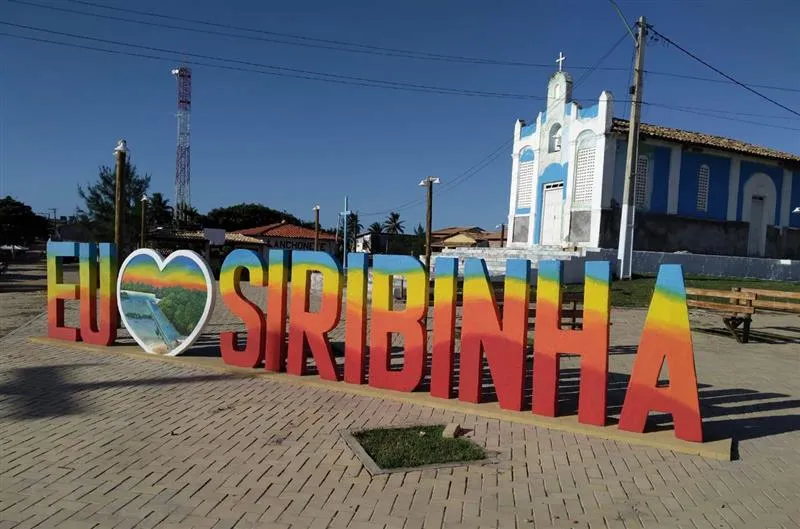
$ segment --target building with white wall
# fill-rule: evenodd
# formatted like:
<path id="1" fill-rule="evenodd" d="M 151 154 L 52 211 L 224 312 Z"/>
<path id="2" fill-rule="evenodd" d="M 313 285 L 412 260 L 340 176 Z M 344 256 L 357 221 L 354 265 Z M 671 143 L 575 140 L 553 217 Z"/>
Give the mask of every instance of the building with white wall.
<path id="1" fill-rule="evenodd" d="M 636 212 L 635 250 L 800 258 L 800 216 L 790 212 L 800 204 L 800 156 L 717 136 L 642 123 L 634 189 Z M 572 82 L 568 72 L 559 71 L 552 75 L 547 87 L 547 106 L 530 125 L 519 119 L 515 124 L 507 242 L 508 247 L 615 248 L 617 244 L 627 148 L 628 121 L 614 118 L 613 96 L 604 90 L 596 101 L 584 106 L 572 99 Z"/>

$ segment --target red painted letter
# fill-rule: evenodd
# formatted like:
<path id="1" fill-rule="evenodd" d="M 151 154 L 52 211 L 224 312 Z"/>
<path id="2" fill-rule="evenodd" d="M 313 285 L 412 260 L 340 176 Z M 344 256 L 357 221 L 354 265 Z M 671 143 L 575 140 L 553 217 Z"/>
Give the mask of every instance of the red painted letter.
<path id="1" fill-rule="evenodd" d="M 283 250 L 270 250 L 268 257 L 268 282 L 267 299 L 265 371 L 280 372 L 285 369 L 285 336 L 287 309 L 287 280 L 289 269 L 289 254 Z"/>
<path id="2" fill-rule="evenodd" d="M 99 243 L 99 260 L 98 257 L 98 245 L 91 243 L 80 243 L 79 247 L 80 259 L 80 318 L 81 324 L 80 339 L 86 343 L 103 346 L 110 346 L 116 338 L 118 315 L 116 290 L 117 286 L 117 272 L 118 266 L 116 249 L 115 245 L 108 243 Z"/>
<path id="3" fill-rule="evenodd" d="M 448 399 L 452 397 L 454 361 L 455 330 L 458 258 L 438 257 L 435 262 L 435 276 L 433 318 L 433 342 L 432 351 L 430 393 L 435 397 Z"/>
<path id="4" fill-rule="evenodd" d="M 367 255 L 362 253 L 349 253 L 348 258 L 345 331 L 344 376 L 345 382 L 356 384 L 364 384 L 366 380 L 365 354 L 366 332 L 367 289 L 368 269 Z"/>
<path id="5" fill-rule="evenodd" d="M 337 326 L 340 317 L 342 296 L 341 271 L 338 263 L 326 252 L 298 251 L 292 253 L 292 273 L 287 372 L 296 375 L 303 375 L 307 372 L 305 342 L 307 340 L 319 374 L 323 379 L 336 381 L 340 379 L 332 353 L 327 334 Z M 321 306 L 317 312 L 309 312 L 309 302 L 310 278 L 313 271 L 321 272 L 322 286 Z"/>
<path id="6" fill-rule="evenodd" d="M 533 399 L 533 412 L 540 415 L 555 417 L 557 412 L 559 367 L 559 355 L 566 353 L 581 355 L 578 420 L 582 423 L 603 426 L 606 422 L 606 406 L 609 338 L 609 294 L 611 273 L 609 262 L 586 262 L 584 291 L 583 330 L 564 330 L 560 329 L 561 315 L 561 282 L 563 261 L 543 261 L 538 264 L 537 296 L 534 340 Z"/>
<path id="7" fill-rule="evenodd" d="M 65 327 L 65 300 L 79 300 L 79 284 L 63 284 L 63 266 L 62 257 L 79 257 L 78 243 L 70 242 L 48 242 L 47 247 L 48 321 L 48 337 L 70 341 L 80 341 L 80 332 L 78 328 Z"/>
<path id="8" fill-rule="evenodd" d="M 477 403 L 481 401 L 482 370 L 482 347 L 486 354 L 500 408 L 518 411 L 522 409 L 525 374 L 525 362 L 530 286 L 530 261 L 516 259 L 507 261 L 504 289 L 504 301 L 502 325 L 500 319 L 484 260 L 470 258 L 465 261 L 464 276 L 460 368 L 459 400 Z"/>
<path id="9" fill-rule="evenodd" d="M 242 271 L 246 269 L 249 274 L 249 281 L 251 285 L 263 288 L 266 284 L 266 276 L 265 263 L 259 254 L 252 250 L 236 249 L 227 255 L 221 268 L 219 284 L 223 302 L 231 312 L 243 320 L 246 328 L 246 343 L 243 349 L 238 348 L 238 333 L 228 331 L 220 333 L 220 348 L 223 361 L 229 365 L 252 368 L 256 367 L 264 360 L 265 338 L 265 317 L 263 311 L 243 295 L 240 283 Z"/>
<path id="10" fill-rule="evenodd" d="M 619 422 L 619 429 L 640 433 L 644 432 L 647 417 L 650 411 L 672 413 L 676 437 L 687 441 L 702 442 L 703 438 L 693 348 L 681 265 L 661 265 L 653 296 L 638 349 Z M 669 369 L 670 382 L 668 387 L 658 387 L 658 379 L 665 359 Z"/>

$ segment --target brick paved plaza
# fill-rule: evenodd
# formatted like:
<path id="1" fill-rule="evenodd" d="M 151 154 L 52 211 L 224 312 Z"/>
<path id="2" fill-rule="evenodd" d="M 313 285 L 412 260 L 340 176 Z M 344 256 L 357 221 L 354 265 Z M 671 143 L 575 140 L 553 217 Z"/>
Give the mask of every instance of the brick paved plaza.
<path id="1" fill-rule="evenodd" d="M 800 528 L 800 318 L 758 315 L 753 327 L 757 342 L 741 346 L 725 335 L 700 331 L 705 328 L 721 330 L 719 317 L 693 314 L 696 360 L 706 435 L 734 437 L 734 462 L 718 461 L 414 405 L 289 383 L 283 377 L 242 377 L 193 366 L 107 352 L 90 352 L 67 346 L 34 344 L 29 339 L 46 334 L 43 316 L 0 338 L 0 528 L 126 528 L 130 527 L 267 528 L 607 528 Z M 497 455 L 494 463 L 371 477 L 339 436 L 342 429 L 382 425 L 406 425 L 457 422 L 470 430 L 472 439 Z M 612 311 L 611 412 L 616 415 L 644 320 L 644 310 Z M 216 332 L 237 329 L 232 317 L 219 302 L 206 337 L 192 354 L 213 354 Z M 567 397 L 562 406 L 574 409 L 575 364 L 568 363 L 562 389 Z"/>

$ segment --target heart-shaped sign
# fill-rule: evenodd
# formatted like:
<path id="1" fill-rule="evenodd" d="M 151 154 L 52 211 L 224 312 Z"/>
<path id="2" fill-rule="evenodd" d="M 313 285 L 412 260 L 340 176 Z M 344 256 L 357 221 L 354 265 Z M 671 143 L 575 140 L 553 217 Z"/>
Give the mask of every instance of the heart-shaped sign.
<path id="1" fill-rule="evenodd" d="M 139 249 L 128 256 L 120 268 L 117 285 L 117 302 L 122 321 L 129 333 L 140 346 L 149 353 L 176 356 L 186 350 L 200 335 L 213 310 L 215 298 L 215 284 L 208 266 L 197 253 L 186 250 L 174 251 L 163 261 L 159 254 L 149 249 Z"/>

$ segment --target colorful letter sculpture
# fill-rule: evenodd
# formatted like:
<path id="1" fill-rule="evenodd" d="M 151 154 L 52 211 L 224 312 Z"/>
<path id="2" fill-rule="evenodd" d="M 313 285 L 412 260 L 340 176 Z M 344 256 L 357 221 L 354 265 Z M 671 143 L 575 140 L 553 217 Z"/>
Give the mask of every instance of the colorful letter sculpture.
<path id="1" fill-rule="evenodd" d="M 562 329 L 562 261 L 539 262 L 534 301 L 531 297 L 531 266 L 528 260 L 508 260 L 501 299 L 496 294 L 483 259 L 465 259 L 464 268 L 459 352 L 456 346 L 458 317 L 458 259 L 441 257 L 435 261 L 433 289 L 421 261 L 411 256 L 375 255 L 371 271 L 366 254 L 348 253 L 346 277 L 334 257 L 322 252 L 270 250 L 267 256 L 242 248 L 228 254 L 221 268 L 219 286 L 224 306 L 243 323 L 244 332 L 225 331 L 220 334 L 221 360 L 230 365 L 298 375 L 309 374 L 311 358 L 322 379 L 403 392 L 418 390 L 429 374 L 432 397 L 480 403 L 485 395 L 486 364 L 500 408 L 522 412 L 529 403 L 533 414 L 550 417 L 558 416 L 559 365 L 562 355 L 580 355 L 578 422 L 599 427 L 607 425 L 607 396 L 611 268 L 608 262 L 586 262 L 582 329 Z M 148 248 L 133 252 L 116 272 L 116 248 L 110 244 L 54 242 L 48 243 L 48 335 L 60 339 L 110 346 L 115 340 L 118 314 L 134 340 L 149 353 L 178 356 L 195 342 L 214 308 L 216 286 L 208 266 L 198 254 L 184 250 L 174 252 L 164 259 Z M 650 412 L 671 413 L 678 439 L 702 443 L 703 437 L 693 350 L 681 266 L 664 264 L 660 269 L 618 425 L 621 430 L 643 433 Z M 335 357 L 328 335 L 339 325 L 344 312 L 343 362 Z M 63 259 L 78 257 L 80 284 L 64 284 Z M 65 321 L 66 302 L 79 300 L 78 327 L 68 327 Z M 245 296 L 240 285 L 245 272 L 258 303 Z M 405 294 L 399 304 L 395 292 L 396 280 L 402 278 Z M 669 384 L 658 383 L 663 364 L 669 364 Z M 403 338 L 402 355 L 392 347 L 394 335 Z M 532 400 L 525 398 L 525 388 L 533 386 Z M 321 293 L 312 302 L 311 290 Z M 432 345 L 428 351 L 429 328 Z"/>
<path id="2" fill-rule="evenodd" d="M 172 356 L 178 355 L 190 346 L 199 336 L 213 310 L 216 290 L 213 277 L 207 265 L 199 255 L 187 250 L 174 251 L 164 260 L 151 249 L 140 249 L 129 255 L 120 268 L 117 287 L 117 302 L 123 324 L 134 339 L 144 350 L 150 353 Z"/>

